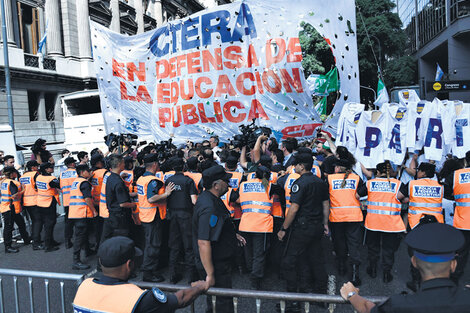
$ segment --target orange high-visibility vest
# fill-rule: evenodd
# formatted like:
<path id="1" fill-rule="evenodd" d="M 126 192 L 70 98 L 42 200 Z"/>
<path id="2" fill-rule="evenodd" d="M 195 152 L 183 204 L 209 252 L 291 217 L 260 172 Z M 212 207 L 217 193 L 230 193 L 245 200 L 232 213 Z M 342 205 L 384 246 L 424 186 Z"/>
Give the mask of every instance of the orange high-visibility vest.
<path id="1" fill-rule="evenodd" d="M 70 199 L 68 217 L 70 219 L 91 218 L 95 217 L 92 211 L 87 204 L 80 189 L 81 183 L 88 181 L 81 177 L 77 177 L 72 183 L 70 191 Z"/>
<path id="2" fill-rule="evenodd" d="M 72 183 L 77 178 L 77 174 L 75 169 L 71 168 L 68 168 L 68 169 L 60 174 L 60 185 L 63 197 L 63 205 L 65 206 L 69 206 L 70 200 L 70 191 Z"/>
<path id="3" fill-rule="evenodd" d="M 240 219 L 242 215 L 241 208 L 239 204 L 235 202 L 230 202 L 230 198 L 231 194 L 234 190 L 233 188 L 229 187 L 227 193 L 226 193 L 220 198 L 224 203 L 230 214 L 233 220 L 238 220 Z"/>
<path id="4" fill-rule="evenodd" d="M 347 177 L 345 186 L 341 188 L 342 183 L 345 175 L 343 172 L 339 174 L 334 174 L 328 175 L 330 199 L 330 209 L 329 222 L 359 222 L 363 220 L 363 217 L 359 200 L 356 197 L 357 190 L 359 186 L 360 179 L 358 175 L 351 173 Z"/>
<path id="5" fill-rule="evenodd" d="M 292 174 L 288 174 L 288 176 L 286 179 L 284 187 L 285 192 L 286 206 L 285 215 L 287 216 L 289 210 L 291 205 L 290 199 L 291 193 L 291 188 L 293 184 L 300 176 L 300 174 L 294 173 L 290 173 Z"/>
<path id="6" fill-rule="evenodd" d="M 321 178 L 321 171 L 320 167 L 319 167 L 316 165 L 312 165 L 312 167 L 311 172 L 318 177 Z M 295 167 L 291 167 L 288 172 L 290 174 L 295 173 Z"/>
<path id="7" fill-rule="evenodd" d="M 271 187 L 271 184 L 269 184 L 267 191 L 259 178 L 241 183 L 239 190 L 241 209 L 242 207 L 242 215 L 239 227 L 239 231 L 252 232 L 268 233 L 273 231 L 273 218 L 271 214 L 273 201 L 269 196 L 269 191 Z"/>
<path id="8" fill-rule="evenodd" d="M 459 229 L 466 230 L 470 230 L 470 168 L 464 168 L 466 169 L 461 169 L 454 172 L 453 192 L 455 201 L 454 220 L 454 227 Z"/>
<path id="9" fill-rule="evenodd" d="M 123 170 L 121 173 L 121 174 L 124 173 L 128 174 L 126 178 L 124 179 L 123 180 L 127 188 L 130 190 L 130 187 L 133 182 L 134 178 L 134 174 L 133 170 Z"/>
<path id="10" fill-rule="evenodd" d="M 162 171 L 157 171 L 155 175 L 159 180 L 163 181 L 163 177 L 164 175 Z"/>
<path id="11" fill-rule="evenodd" d="M 165 172 L 163 176 L 163 182 L 166 182 L 167 179 L 174 175 L 175 175 L 176 172 L 174 171 L 168 171 L 170 172 Z"/>
<path id="12" fill-rule="evenodd" d="M 402 232 L 406 230 L 405 226 L 401 217 L 401 203 L 397 197 L 401 183 L 399 180 L 392 178 L 389 180 L 385 178 L 375 178 L 367 182 L 368 195 L 367 208 L 367 213 L 365 221 L 365 228 L 375 231 L 390 232 Z"/>
<path id="13" fill-rule="evenodd" d="M 103 177 L 103 178 L 100 195 L 99 212 L 99 216 L 103 218 L 108 218 L 109 216 L 109 212 L 107 207 L 106 198 L 106 184 L 108 179 L 111 174 L 111 172 L 106 172 Z"/>
<path id="14" fill-rule="evenodd" d="M 34 178 L 37 173 L 37 171 L 31 171 L 23 174 L 20 178 L 20 182 L 24 191 L 23 198 L 23 205 L 26 206 L 36 206 L 37 202 L 37 193 L 36 186 Z"/>
<path id="15" fill-rule="evenodd" d="M 134 310 L 138 302 L 142 297 L 146 291 L 130 283 L 123 283 L 112 285 L 106 285 L 94 282 L 93 278 L 89 278 L 82 282 L 77 291 L 73 303 L 74 312 L 81 313 L 88 313 L 92 312 L 101 313 L 105 312 L 122 313 L 132 313 Z"/>
<path id="16" fill-rule="evenodd" d="M 199 190 L 199 184 L 202 178 L 202 174 L 200 173 L 188 172 L 184 172 L 184 176 L 185 175 L 189 177 L 193 180 L 198 191 L 201 192 L 201 190 Z"/>
<path id="17" fill-rule="evenodd" d="M 149 223 L 153 221 L 156 215 L 157 209 L 159 210 L 160 218 L 163 219 L 166 217 L 166 210 L 161 210 L 159 203 L 149 203 L 147 196 L 147 192 L 149 183 L 153 181 L 158 180 L 155 176 L 141 176 L 137 181 L 137 190 L 139 206 L 139 217 L 142 222 Z M 160 188 L 159 193 L 160 193 Z"/>
<path id="18" fill-rule="evenodd" d="M 105 173 L 109 170 L 103 169 L 96 169 L 93 173 L 92 177 L 91 177 L 90 181 L 92 185 L 92 193 L 93 201 L 95 206 L 99 206 L 100 202 L 100 196 L 103 180 Z"/>
<path id="19" fill-rule="evenodd" d="M 18 187 L 18 191 L 19 193 L 22 189 L 21 188 L 21 184 L 17 181 L 7 178 L 5 178 L 1 183 L 0 188 L 1 192 L 1 196 L 0 213 L 4 213 L 10 211 L 10 204 L 14 204 L 13 205 L 15 209 L 15 213 L 17 214 L 21 213 L 22 209 L 21 204 L 21 199 L 13 199 L 13 196 L 10 189 L 10 183 L 12 182 Z"/>
<path id="20" fill-rule="evenodd" d="M 243 177 L 243 173 L 239 172 L 229 171 L 226 172 L 233 175 L 232 176 L 229 182 L 229 186 L 236 191 L 237 191 L 239 187 Z"/>
<path id="21" fill-rule="evenodd" d="M 422 216 L 426 214 L 435 216 L 439 223 L 443 223 L 444 222 L 442 210 L 443 187 L 435 180 L 428 178 L 423 178 L 421 179 L 409 181 L 409 199 L 408 218 L 409 224 L 412 229 L 417 226 Z"/>
<path id="22" fill-rule="evenodd" d="M 278 173 L 274 172 L 271 172 L 270 177 L 270 182 L 274 184 L 277 182 L 278 177 Z M 247 177 L 247 180 L 251 180 L 256 179 L 256 173 L 254 172 L 250 173 L 249 173 Z"/>
<path id="23" fill-rule="evenodd" d="M 38 193 L 37 196 L 37 206 L 45 208 L 51 207 L 50 206 L 54 197 L 60 206 L 60 202 L 58 190 L 55 188 L 51 188 L 49 183 L 53 180 L 57 178 L 53 176 L 49 176 L 39 175 L 36 180 L 36 185 Z"/>

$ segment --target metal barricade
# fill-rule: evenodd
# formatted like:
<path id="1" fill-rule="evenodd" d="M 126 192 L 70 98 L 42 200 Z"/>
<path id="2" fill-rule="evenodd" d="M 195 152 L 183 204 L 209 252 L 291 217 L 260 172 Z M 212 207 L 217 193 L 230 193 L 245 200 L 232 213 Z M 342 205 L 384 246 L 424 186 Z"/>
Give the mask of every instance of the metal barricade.
<path id="1" fill-rule="evenodd" d="M 60 296 L 60 304 L 59 304 L 62 313 L 66 313 L 66 306 L 64 285 L 66 281 L 72 281 L 77 288 L 84 278 L 84 275 L 61 273 L 35 271 L 31 271 L 12 269 L 0 269 L 0 313 L 6 312 L 4 298 L 4 276 L 12 277 L 14 298 L 16 313 L 25 312 L 20 310 L 20 299 L 18 286 L 19 278 L 22 277 L 27 278 L 29 293 L 29 305 L 31 313 L 37 312 L 34 299 L 33 286 L 33 279 L 43 279 L 44 285 L 46 313 L 59 312 L 58 310 L 52 310 L 51 307 L 50 280 L 59 280 Z"/>

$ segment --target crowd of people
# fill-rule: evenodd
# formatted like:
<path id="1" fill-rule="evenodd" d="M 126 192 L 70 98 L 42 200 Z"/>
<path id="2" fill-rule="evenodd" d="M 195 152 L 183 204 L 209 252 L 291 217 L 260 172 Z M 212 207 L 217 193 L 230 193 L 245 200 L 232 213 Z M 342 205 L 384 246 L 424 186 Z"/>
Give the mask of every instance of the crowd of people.
<path id="1" fill-rule="evenodd" d="M 393 281 L 394 256 L 405 233 L 429 223 L 447 223 L 460 230 L 464 237 L 463 247 L 457 247 L 457 260 L 450 277 L 456 285 L 464 272 L 470 246 L 470 152 L 461 160 L 449 155 L 444 163 L 425 160 L 422 153 L 410 152 L 402 165 L 384 161 L 371 170 L 362 166 L 345 147 L 336 145 L 330 135 L 322 131 L 316 139 L 299 142 L 293 137 L 278 143 L 275 138 L 262 133 L 253 144 L 221 144 L 217 135 L 198 143 L 188 142 L 176 147 L 171 141 L 158 144 L 150 143 L 136 149 L 127 144 L 123 150 L 118 147 L 105 155 L 100 149 L 77 153 L 78 160 L 65 149 L 58 163 L 60 169 L 54 173 L 54 159 L 46 148 L 46 142 L 40 138 L 34 145 L 32 157 L 22 174 L 15 168 L 13 156 L 4 156 L 3 179 L 1 183 L 1 210 L 4 220 L 4 244 L 6 253 L 15 253 L 20 250 L 12 244 L 13 223 L 17 225 L 25 245 L 32 243 L 33 250 L 56 251 L 61 244 L 54 239 L 57 205 L 62 203 L 65 211 L 64 247 L 73 250 L 72 269 L 85 270 L 91 266 L 82 260 L 82 252 L 87 256 L 93 255 L 106 240 L 119 236 L 129 237 L 143 252 L 141 269 L 143 281 L 179 283 L 186 272 L 188 282 L 207 281 L 200 291 L 214 286 L 231 288 L 232 267 L 249 278 L 253 289 L 262 289 L 266 269 L 277 272 L 287 283 L 287 291 L 326 293 L 327 279 L 324 236 L 331 236 L 337 269 L 340 276 L 346 276 L 354 286 L 361 286 L 361 243 L 365 235 L 367 246 L 367 276 L 376 278 L 381 267 L 383 284 Z M 410 262 L 410 280 L 406 285 L 415 292 L 420 288 L 422 271 Z M 230 311 L 232 298 L 219 297 L 217 303 L 217 312 Z M 27 232 L 22 211 L 26 211 L 32 222 L 32 235 Z M 300 312 L 299 302 L 289 302 L 287 312 Z M 425 253 L 410 250 L 410 254 L 421 260 Z M 163 277 L 161 269 L 168 266 L 170 277 Z M 99 262 L 98 269 L 105 265 Z"/>

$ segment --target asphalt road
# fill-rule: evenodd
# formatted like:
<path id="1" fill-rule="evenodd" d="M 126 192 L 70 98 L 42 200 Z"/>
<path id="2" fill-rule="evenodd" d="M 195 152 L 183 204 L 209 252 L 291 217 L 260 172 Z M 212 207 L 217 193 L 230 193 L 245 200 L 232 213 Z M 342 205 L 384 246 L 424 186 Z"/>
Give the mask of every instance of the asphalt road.
<path id="1" fill-rule="evenodd" d="M 31 246 L 23 246 L 19 243 L 20 252 L 15 254 L 6 254 L 0 248 L 0 267 L 3 268 L 77 274 L 92 274 L 90 270 L 80 272 L 72 269 L 72 249 L 66 249 L 62 243 L 58 251 L 47 253 L 43 251 L 33 251 Z M 389 296 L 396 293 L 411 292 L 404 286 L 409 277 L 409 259 L 405 245 L 403 241 L 397 253 L 395 265 L 393 270 L 394 280 L 386 285 L 382 281 L 382 272 L 380 266 L 377 278 L 372 279 L 365 274 L 367 249 L 362 247 L 361 252 L 363 263 L 361 270 L 362 285 L 360 287 L 361 295 L 372 296 Z M 343 283 L 347 281 L 347 277 L 341 277 L 337 275 L 330 241 L 325 237 L 324 246 L 326 250 L 327 271 L 331 279 L 336 283 L 331 286 L 339 295 L 339 289 Z M 2 281 L 4 312 L 16 312 L 15 307 L 13 277 L 3 276 Z M 46 312 L 45 287 L 43 279 L 33 279 L 33 288 L 35 312 Z M 18 278 L 19 312 L 30 312 L 30 301 L 28 281 L 26 278 Z M 262 285 L 262 290 L 277 291 L 285 291 L 285 283 L 279 279 L 278 274 L 268 270 Z M 51 312 L 61 312 L 60 283 L 54 279 L 49 282 Z M 67 312 L 73 312 L 71 305 L 77 285 L 70 281 L 64 283 L 65 305 Z M 241 275 L 237 272 L 233 272 L 233 288 L 250 289 L 250 285 L 247 274 Z M 255 299 L 246 299 L 239 299 L 238 311 L 243 313 L 256 312 Z M 261 312 L 276 312 L 274 301 L 261 301 Z M 63 222 L 59 219 L 55 231 L 55 238 L 59 241 L 63 242 Z M 204 312 L 205 302 L 204 297 L 200 297 L 196 302 L 196 312 Z M 334 312 L 354 312 L 349 305 L 337 305 Z M 470 270 L 468 270 L 462 279 L 461 284 L 470 282 Z M 310 312 L 327 312 L 327 310 L 316 307 L 311 307 Z M 96 257 L 92 256 L 86 260 L 90 265 L 96 264 Z M 177 312 L 190 312 L 188 307 Z M 164 273 L 168 279 L 168 274 L 165 269 Z M 137 279 L 141 278 L 140 274 Z"/>

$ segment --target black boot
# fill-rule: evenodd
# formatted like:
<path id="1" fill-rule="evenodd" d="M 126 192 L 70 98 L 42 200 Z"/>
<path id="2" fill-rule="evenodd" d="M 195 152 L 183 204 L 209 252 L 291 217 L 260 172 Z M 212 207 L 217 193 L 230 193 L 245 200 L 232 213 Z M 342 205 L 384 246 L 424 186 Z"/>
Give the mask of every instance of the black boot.
<path id="1" fill-rule="evenodd" d="M 383 281 L 384 283 L 388 283 L 392 281 L 393 279 L 393 275 L 392 275 L 390 270 L 384 270 L 383 275 Z"/>
<path id="2" fill-rule="evenodd" d="M 366 269 L 367 274 L 372 278 L 376 278 L 377 276 L 377 263 L 371 261 Z"/>
<path id="3" fill-rule="evenodd" d="M 146 282 L 153 282 L 158 283 L 164 281 L 165 279 L 163 276 L 154 274 L 151 272 L 144 272 L 143 275 L 143 281 Z"/>
<path id="4" fill-rule="evenodd" d="M 356 285 L 356 287 L 361 285 L 361 280 L 359 276 L 359 265 L 355 264 L 352 265 L 351 273 L 351 277 L 350 281 L 352 282 L 355 287 Z"/>
<path id="5" fill-rule="evenodd" d="M 18 253 L 19 251 L 20 250 L 11 246 L 6 246 L 5 249 L 5 253 Z"/>
<path id="6" fill-rule="evenodd" d="M 79 261 L 77 261 L 73 263 L 72 268 L 72 269 L 77 270 L 85 270 L 90 268 L 90 266 Z"/>

